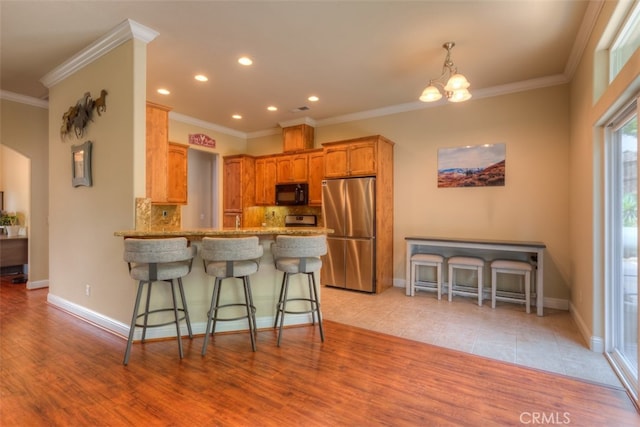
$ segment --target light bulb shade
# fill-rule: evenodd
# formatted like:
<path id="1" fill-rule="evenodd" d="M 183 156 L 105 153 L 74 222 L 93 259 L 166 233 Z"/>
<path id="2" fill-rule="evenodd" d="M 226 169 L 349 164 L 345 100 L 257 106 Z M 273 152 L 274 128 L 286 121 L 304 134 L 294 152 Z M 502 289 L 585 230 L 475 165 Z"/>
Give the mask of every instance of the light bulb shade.
<path id="1" fill-rule="evenodd" d="M 466 89 L 462 89 L 451 92 L 449 97 L 448 98 L 450 102 L 463 102 L 469 100 L 472 96 L 470 92 L 465 88 Z"/>
<path id="2" fill-rule="evenodd" d="M 425 102 L 431 102 L 436 101 L 442 98 L 442 94 L 441 93 L 435 86 L 431 85 L 424 89 L 424 90 L 419 98 L 420 101 Z"/>
<path id="3" fill-rule="evenodd" d="M 456 73 L 449 78 L 445 87 L 445 91 L 452 92 L 463 89 L 467 89 L 470 85 L 465 76 L 461 74 Z"/>

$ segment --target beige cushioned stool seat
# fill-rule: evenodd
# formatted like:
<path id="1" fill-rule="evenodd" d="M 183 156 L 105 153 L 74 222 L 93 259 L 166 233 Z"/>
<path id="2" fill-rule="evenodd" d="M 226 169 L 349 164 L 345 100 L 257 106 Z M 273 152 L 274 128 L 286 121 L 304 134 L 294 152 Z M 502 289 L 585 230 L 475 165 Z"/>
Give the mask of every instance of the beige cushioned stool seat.
<path id="1" fill-rule="evenodd" d="M 249 277 L 258 271 L 264 248 L 259 243 L 258 237 L 254 236 L 246 237 L 226 238 L 216 238 L 206 237 L 202 239 L 201 255 L 206 273 L 215 277 L 214 285 L 203 345 L 201 355 L 206 355 L 207 348 L 210 334 L 215 334 L 216 321 L 233 321 L 247 318 L 249 332 L 253 351 L 256 351 L 255 336 L 257 332 L 255 315 L 255 311 Z M 220 304 L 220 297 L 223 280 L 237 278 L 242 280 L 243 301 Z M 242 307 L 245 313 L 235 316 L 230 313 L 233 307 Z M 227 310 L 226 317 L 219 316 L 221 310 Z"/>
<path id="2" fill-rule="evenodd" d="M 175 323 L 180 358 L 184 357 L 179 322 L 185 319 L 190 339 L 193 336 L 182 282 L 182 278 L 191 272 L 192 262 L 197 250 L 195 246 L 190 246 L 186 238 L 180 237 L 178 238 L 142 239 L 128 238 L 124 240 L 124 253 L 123 258 L 127 262 L 130 275 L 133 279 L 138 281 L 138 287 L 123 364 L 127 365 L 129 360 L 135 328 L 142 327 L 142 336 L 141 341 L 145 342 L 146 330 L 150 327 L 160 327 L 171 323 Z M 154 282 L 165 282 L 170 284 L 171 289 L 172 307 L 150 309 L 150 298 Z M 175 321 L 155 324 L 149 324 L 149 315 L 166 311 L 173 312 Z M 146 283 L 146 302 L 144 312 L 138 315 L 143 289 Z M 182 306 L 178 308 L 176 301 L 174 280 L 177 280 Z M 143 317 L 143 324 L 137 324 L 137 319 Z M 184 313 L 183 317 L 178 316 L 179 312 Z"/>
<path id="3" fill-rule="evenodd" d="M 492 308 L 495 308 L 496 300 L 520 303 L 524 303 L 526 307 L 526 312 L 530 314 L 531 292 L 531 273 L 534 267 L 529 263 L 524 261 L 510 260 L 495 260 L 491 262 L 492 278 L 491 290 L 492 294 Z M 525 286 L 525 290 L 524 299 L 515 297 L 497 296 L 497 273 L 519 275 L 524 276 Z"/>
<path id="4" fill-rule="evenodd" d="M 277 345 L 280 346 L 284 323 L 285 314 L 311 314 L 312 324 L 315 324 L 315 317 L 317 316 L 321 339 L 324 343 L 324 333 L 320 308 L 320 302 L 314 274 L 321 269 L 322 263 L 321 256 L 327 254 L 326 235 L 314 236 L 291 236 L 279 235 L 271 246 L 273 256 L 276 269 L 284 273 L 278 302 L 276 306 L 276 318 L 273 327 L 279 329 L 278 334 Z M 296 274 L 307 274 L 308 290 L 308 296 L 289 297 L 290 277 Z M 293 309 L 287 306 L 292 302 L 309 303 L 309 309 Z"/>
<path id="5" fill-rule="evenodd" d="M 475 257 L 458 256 L 454 256 L 447 259 L 448 268 L 448 297 L 449 301 L 452 301 L 454 281 L 454 269 L 460 269 L 477 270 L 477 291 L 456 291 L 456 294 L 464 295 L 477 296 L 478 300 L 478 305 L 482 307 L 483 295 L 483 274 L 485 261 L 483 259 Z"/>
<path id="6" fill-rule="evenodd" d="M 441 299 L 442 277 L 442 265 L 444 261 L 444 257 L 437 254 L 431 254 L 419 253 L 411 256 L 410 262 L 411 266 L 410 270 L 409 291 L 409 296 L 415 296 L 415 289 L 422 289 L 427 290 L 431 287 L 419 283 L 417 274 L 419 266 L 432 267 L 436 268 L 436 281 L 437 297 L 439 301 Z"/>

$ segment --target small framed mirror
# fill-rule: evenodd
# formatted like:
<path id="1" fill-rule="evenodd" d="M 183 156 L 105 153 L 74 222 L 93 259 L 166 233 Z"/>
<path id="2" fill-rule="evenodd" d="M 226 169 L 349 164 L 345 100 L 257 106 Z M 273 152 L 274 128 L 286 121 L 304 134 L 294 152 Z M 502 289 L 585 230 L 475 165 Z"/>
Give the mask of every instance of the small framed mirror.
<path id="1" fill-rule="evenodd" d="M 74 187 L 83 186 L 92 186 L 91 154 L 92 148 L 92 141 L 87 141 L 82 144 L 71 146 L 72 158 L 72 184 Z"/>

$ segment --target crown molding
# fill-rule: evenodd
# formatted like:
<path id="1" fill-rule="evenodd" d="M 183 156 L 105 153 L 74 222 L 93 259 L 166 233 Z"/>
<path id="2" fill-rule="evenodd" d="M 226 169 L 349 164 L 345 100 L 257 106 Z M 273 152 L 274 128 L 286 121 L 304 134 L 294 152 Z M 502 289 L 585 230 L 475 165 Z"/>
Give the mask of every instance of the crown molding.
<path id="1" fill-rule="evenodd" d="M 198 119 L 178 113 L 173 112 L 169 112 L 169 118 L 176 121 L 200 127 L 206 129 L 213 130 L 221 133 L 240 138 L 245 139 L 247 138 L 247 134 L 230 128 L 225 127 L 209 122 Z"/>
<path id="2" fill-rule="evenodd" d="M 0 90 L 0 99 L 11 101 L 32 106 L 45 109 L 48 109 L 49 105 L 48 101 L 24 95 L 19 94 L 12 92 Z"/>
<path id="3" fill-rule="evenodd" d="M 282 129 L 278 127 L 279 128 L 275 128 L 267 129 L 259 131 L 251 132 L 246 134 L 246 138 L 249 139 L 262 137 L 274 135 L 282 135 Z"/>
<path id="4" fill-rule="evenodd" d="M 127 19 L 123 21 L 102 37 L 73 56 L 40 79 L 44 86 L 48 88 L 53 86 L 87 65 L 129 40 L 134 39 L 140 40 L 147 44 L 157 37 L 159 33 L 132 20 Z"/>
<path id="5" fill-rule="evenodd" d="M 493 87 L 484 89 L 480 89 L 473 92 L 473 97 L 479 99 L 506 95 L 510 94 L 560 85 L 569 83 L 570 81 L 565 74 L 557 74 L 555 75 L 549 76 L 513 83 Z"/>
<path id="6" fill-rule="evenodd" d="M 580 27 L 565 67 L 564 73 L 567 77 L 570 81 L 576 70 L 583 55 L 600 13 L 605 2 L 601 0 L 590 1 L 588 5 Z"/>
<path id="7" fill-rule="evenodd" d="M 313 119 L 309 117 L 301 117 L 303 118 L 298 118 L 286 121 L 280 122 L 278 123 L 281 128 L 282 128 L 304 124 L 314 127 L 316 126 L 316 121 Z"/>
<path id="8" fill-rule="evenodd" d="M 368 119 L 422 109 L 438 107 L 448 103 L 443 99 L 437 102 L 427 103 L 419 101 L 359 112 L 325 119 L 317 121 L 318 127 L 360 120 Z M 483 89 L 476 90 L 472 91 L 473 99 L 479 99 L 486 98 L 552 86 L 564 84 L 569 81 L 564 74 L 560 74 L 551 76 Z"/>

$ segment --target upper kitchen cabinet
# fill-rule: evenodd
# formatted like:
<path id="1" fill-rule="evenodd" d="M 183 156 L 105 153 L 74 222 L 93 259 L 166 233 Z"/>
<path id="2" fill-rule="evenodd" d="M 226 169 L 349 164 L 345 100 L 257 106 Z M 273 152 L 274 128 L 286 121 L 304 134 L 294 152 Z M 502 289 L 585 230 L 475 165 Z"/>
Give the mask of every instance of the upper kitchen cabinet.
<path id="1" fill-rule="evenodd" d="M 322 206 L 322 181 L 324 178 L 324 153 L 322 149 L 312 151 L 308 152 L 308 174 L 309 196 L 308 204 L 312 206 Z"/>
<path id="2" fill-rule="evenodd" d="M 236 155 L 232 156 L 225 156 L 223 166 L 223 227 L 231 227 L 235 226 L 235 219 L 238 215 L 240 219 L 240 226 L 244 227 L 248 226 L 242 215 L 244 209 L 255 205 L 255 186 L 256 182 L 255 173 L 255 157 L 244 155 Z"/>
<path id="3" fill-rule="evenodd" d="M 276 157 L 276 177 L 277 183 L 294 183 L 307 182 L 308 174 L 308 153 L 297 153 L 299 154 L 284 155 Z"/>
<path id="4" fill-rule="evenodd" d="M 169 108 L 158 104 L 147 102 L 146 109 L 146 196 L 151 199 L 152 203 L 161 204 L 187 204 L 187 147 L 176 144 L 169 144 L 168 139 Z"/>
<path id="5" fill-rule="evenodd" d="M 255 180 L 256 204 L 270 206 L 275 205 L 276 166 L 276 158 L 273 156 L 257 157 L 255 163 Z"/>
<path id="6" fill-rule="evenodd" d="M 314 128 L 306 124 L 302 124 L 293 126 L 282 128 L 283 138 L 283 151 L 288 152 L 309 149 L 313 148 L 314 142 Z"/>
<path id="7" fill-rule="evenodd" d="M 393 164 L 393 142 L 388 140 L 380 135 L 372 136 L 343 141 L 327 143 L 323 143 L 324 151 L 324 174 L 325 178 L 339 178 L 355 176 L 374 176 L 387 165 Z"/>
<path id="8" fill-rule="evenodd" d="M 188 146 L 170 142 L 168 145 L 168 152 L 167 191 L 167 202 L 179 204 L 187 204 L 188 182 Z"/>

